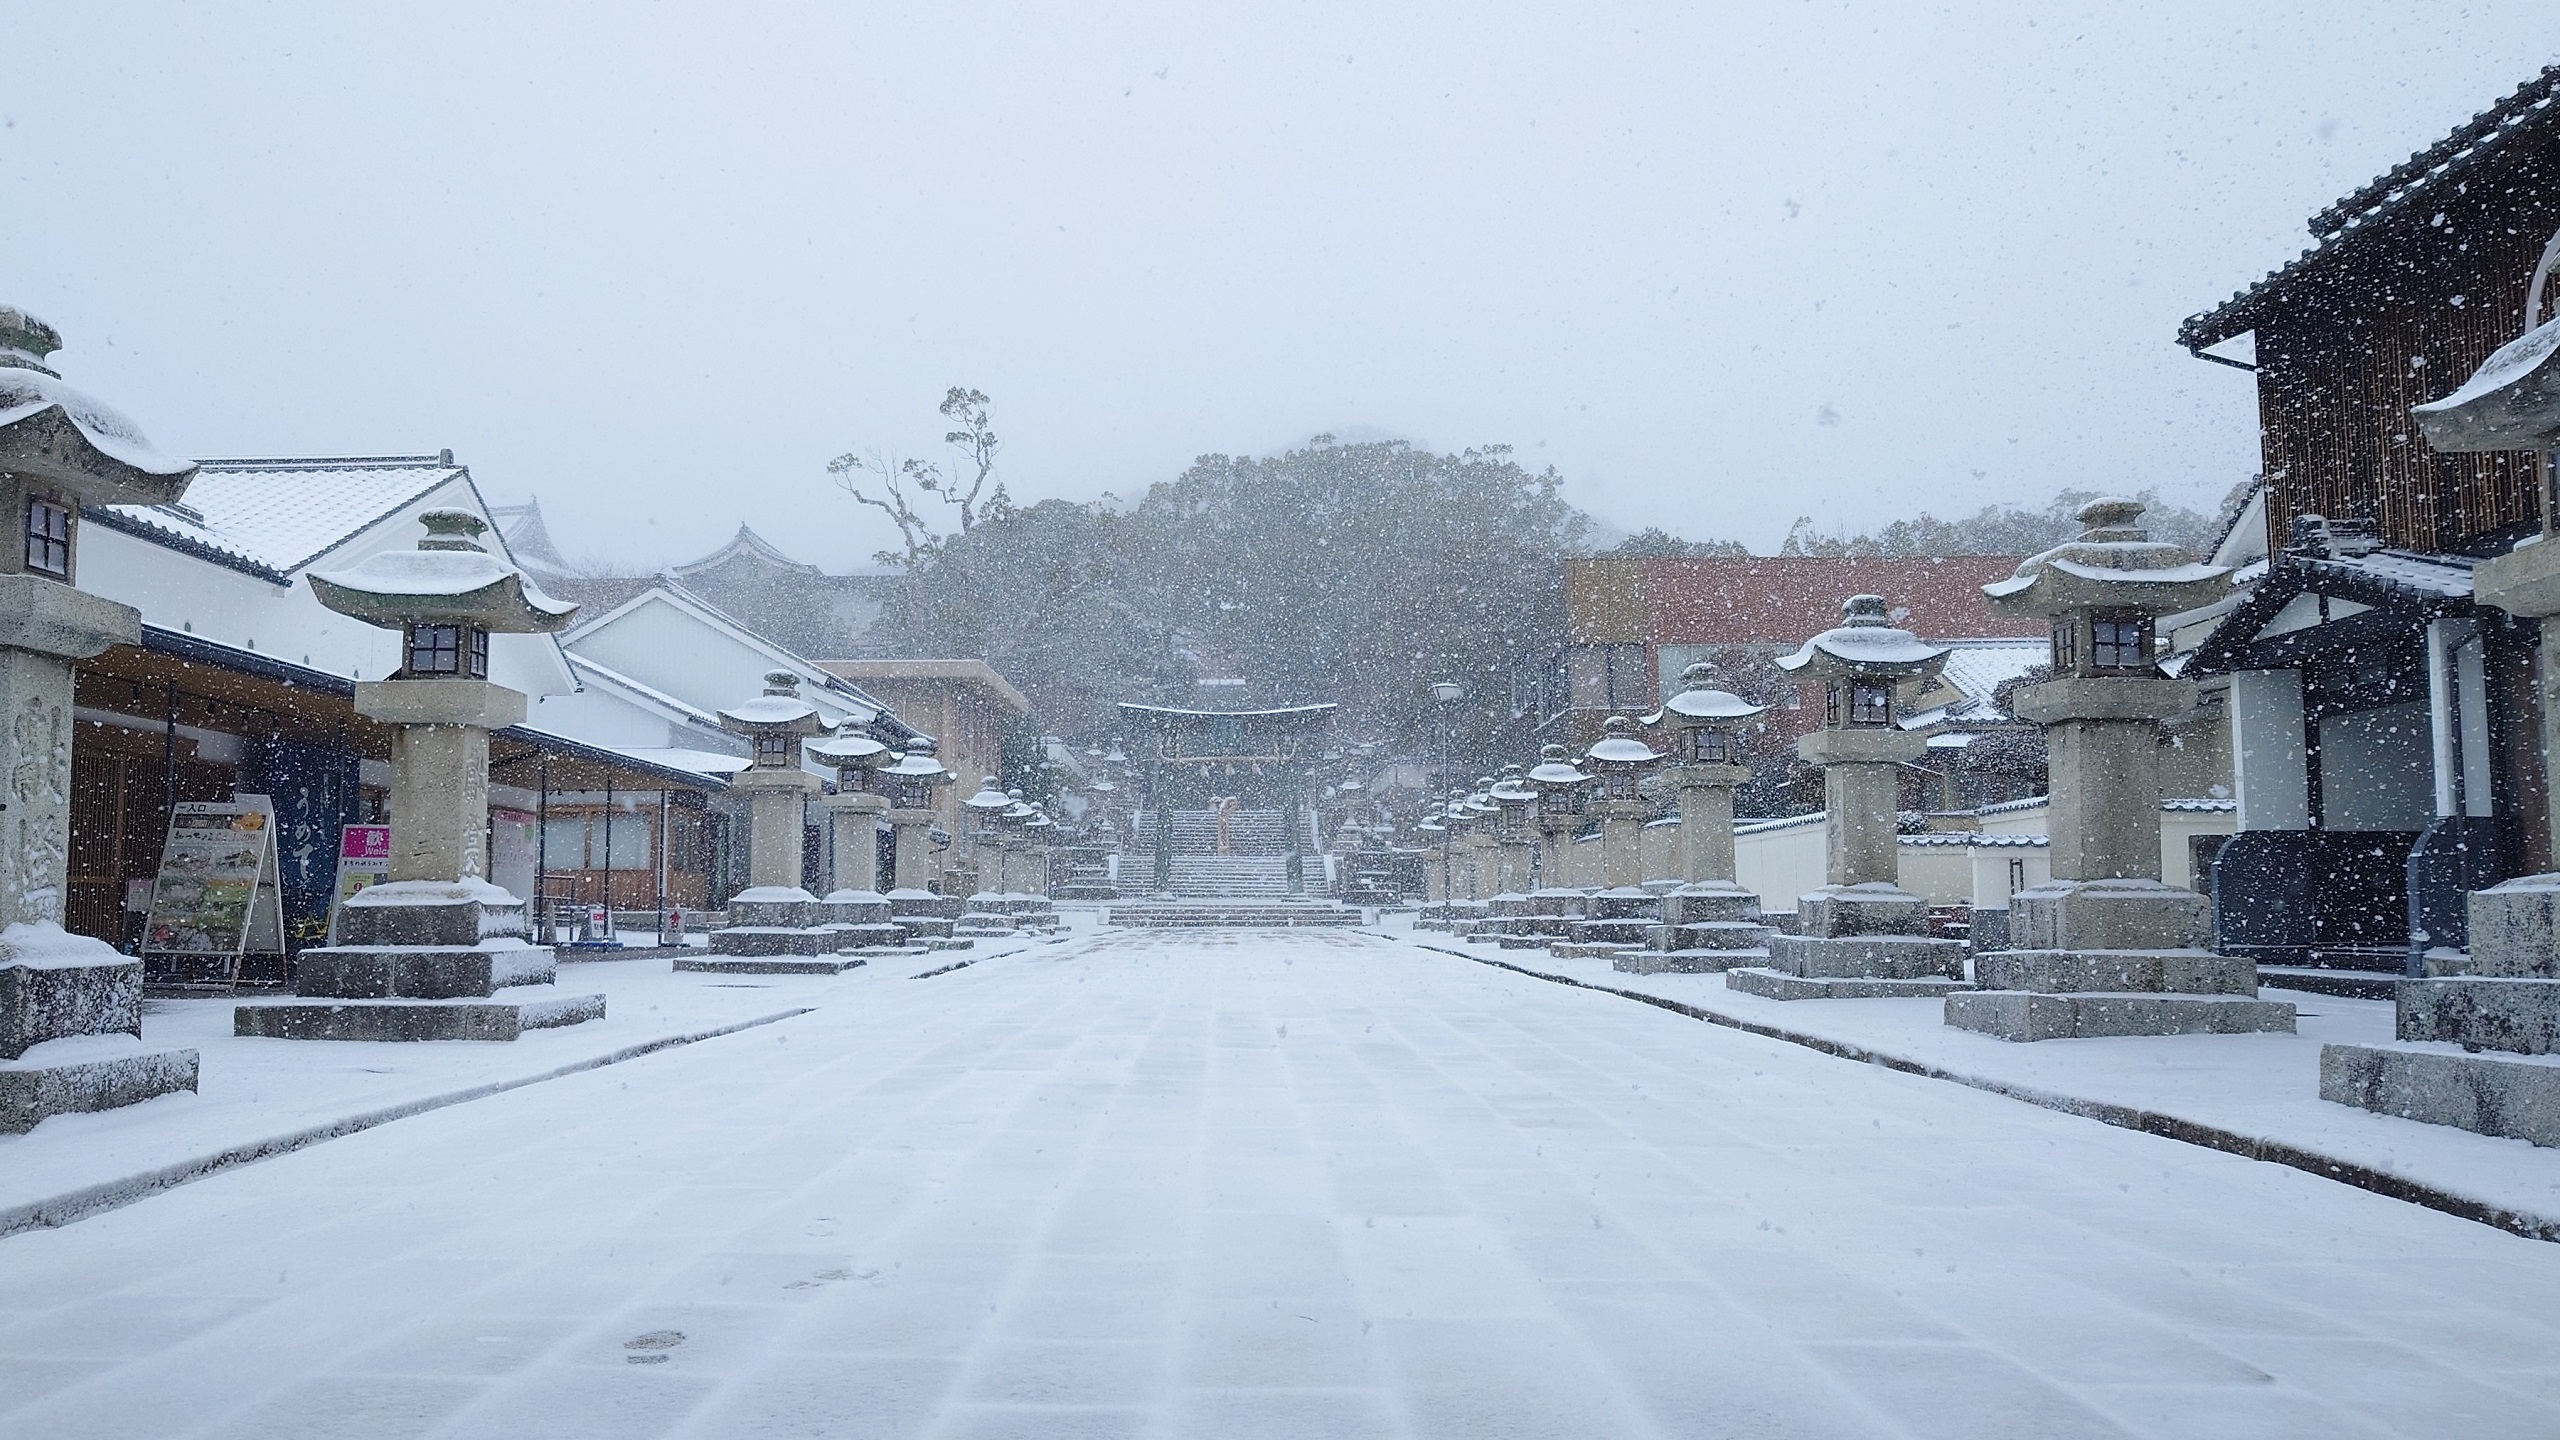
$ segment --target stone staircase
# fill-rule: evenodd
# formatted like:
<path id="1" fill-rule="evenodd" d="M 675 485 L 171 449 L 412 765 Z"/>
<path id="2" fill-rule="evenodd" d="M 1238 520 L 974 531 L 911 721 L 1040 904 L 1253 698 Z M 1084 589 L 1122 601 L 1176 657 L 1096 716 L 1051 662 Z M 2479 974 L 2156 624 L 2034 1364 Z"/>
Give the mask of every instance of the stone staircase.
<path id="1" fill-rule="evenodd" d="M 1106 925 L 1142 928 L 1282 928 L 1356 926 L 1364 919 L 1362 911 L 1322 902 L 1283 899 L 1267 901 L 1227 900 L 1152 900 L 1110 906 L 1103 917 Z"/>
<path id="2" fill-rule="evenodd" d="M 1292 894 L 1288 878 L 1286 857 L 1249 855 L 1210 856 L 1177 854 L 1173 857 L 1170 890 L 1175 896 L 1186 898 L 1281 898 Z"/>

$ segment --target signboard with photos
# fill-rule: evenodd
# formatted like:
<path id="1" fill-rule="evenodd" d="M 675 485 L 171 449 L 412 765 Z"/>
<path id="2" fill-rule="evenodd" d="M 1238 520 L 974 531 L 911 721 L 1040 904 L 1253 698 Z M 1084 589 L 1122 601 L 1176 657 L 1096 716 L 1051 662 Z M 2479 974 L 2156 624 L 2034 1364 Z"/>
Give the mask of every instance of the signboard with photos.
<path id="1" fill-rule="evenodd" d="M 269 796 L 241 794 L 226 802 L 180 802 L 174 810 L 155 881 L 141 947 L 147 978 L 159 983 L 274 984 L 286 979 L 274 809 Z"/>

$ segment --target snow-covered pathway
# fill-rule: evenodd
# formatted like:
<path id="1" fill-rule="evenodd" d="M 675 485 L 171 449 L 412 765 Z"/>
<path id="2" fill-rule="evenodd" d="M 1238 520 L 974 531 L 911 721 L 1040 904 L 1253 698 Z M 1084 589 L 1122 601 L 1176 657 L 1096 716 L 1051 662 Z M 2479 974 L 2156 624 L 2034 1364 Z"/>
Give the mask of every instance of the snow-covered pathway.
<path id="1" fill-rule="evenodd" d="M 860 992 L 796 1019 L 432 1113 L 221 1176 L 67 1228 L 0 1240 L 0 1436 L 1276 1436 L 2548 1436 L 2560 1393 L 2560 1250 L 2289 1171 L 2126 1132 L 1355 934 L 1115 933 Z"/>

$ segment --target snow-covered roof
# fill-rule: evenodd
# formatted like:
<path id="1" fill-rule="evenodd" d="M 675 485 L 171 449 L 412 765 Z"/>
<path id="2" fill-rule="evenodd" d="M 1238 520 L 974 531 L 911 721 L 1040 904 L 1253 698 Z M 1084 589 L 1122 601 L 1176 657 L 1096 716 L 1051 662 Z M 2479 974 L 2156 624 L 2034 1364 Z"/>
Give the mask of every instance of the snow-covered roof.
<path id="1" fill-rule="evenodd" d="M 2424 215 L 2418 207 L 2451 185 L 2457 193 L 2470 186 L 2480 165 L 2516 134 L 2549 124 L 2560 112 L 2553 103 L 2560 94 L 2560 64 L 2545 66 L 2539 74 L 2438 141 L 2314 216 L 2308 222 L 2316 242 L 2291 261 L 2215 308 L 2190 317 L 2181 325 L 2178 342 L 2193 352 L 2248 332 L 2259 323 L 2267 302 L 2292 285 L 2303 273 L 2329 262 L 2341 248 L 2404 212 Z"/>
<path id="2" fill-rule="evenodd" d="M 479 516 L 463 509 L 428 510 L 420 518 L 431 534 L 417 548 L 380 551 L 343 570 L 308 575 L 314 592 L 330 609 L 375 623 L 473 623 L 495 631 L 547 633 L 559 629 L 579 607 L 543 594 L 516 565 L 484 550 L 473 537 L 487 529 Z"/>
<path id="3" fill-rule="evenodd" d="M 1796 653 L 1775 659 L 1780 668 L 1793 673 L 1823 661 L 1857 669 L 1917 673 L 1939 660 L 1946 648 L 1928 644 L 1909 631 L 1888 624 L 1883 598 L 1875 595 L 1859 595 L 1843 603 L 1843 624 L 1811 637 Z"/>
<path id="4" fill-rule="evenodd" d="M 2473 375 L 2454 391 L 2440 399 L 2411 406 L 2432 449 L 2447 453 L 2546 448 L 2555 438 L 2554 424 L 2560 423 L 2560 366 L 2549 363 L 2560 350 L 2560 317 L 2545 321 L 2492 353 Z"/>
<path id="5" fill-rule="evenodd" d="M 664 713 L 668 717 L 726 735 L 713 712 L 695 706 L 574 652 L 568 652 L 567 657 L 573 672 L 582 683 L 593 682 L 605 687 L 621 690 Z"/>
<path id="6" fill-rule="evenodd" d="M 1643 718 L 1642 723 L 1648 726 L 1658 726 L 1670 715 L 1676 714 L 1697 719 L 1743 720 L 1761 715 L 1765 708 L 1732 693 L 1717 689 L 1686 689 L 1670 697 L 1661 709 Z"/>
<path id="7" fill-rule="evenodd" d="M 1950 642 L 1938 680 L 1964 697 L 1946 705 L 1947 719 L 1976 722 L 2007 718 L 1994 699 L 1997 687 L 2050 660 L 2050 642 L 1999 640 L 1969 640 Z"/>
<path id="8" fill-rule="evenodd" d="M 195 464 L 159 453 L 130 418 L 45 371 L 27 367 L 27 362 L 0 361 L 0 434 L 14 453 L 19 432 L 25 432 L 35 454 L 54 463 L 33 470 L 48 479 L 90 482 L 89 495 L 166 496 L 182 491 Z M 68 456 L 56 452 L 65 447 L 33 438 L 36 431 L 66 428 L 74 439 Z M 69 471 L 62 467 L 66 459 L 74 461 Z M 78 456 L 83 446 L 92 454 Z"/>
<path id="9" fill-rule="evenodd" d="M 1585 783 L 1593 777 L 1568 762 L 1553 761 L 1539 764 L 1528 771 L 1527 778 L 1533 783 L 1551 785 L 1571 785 Z"/>
<path id="10" fill-rule="evenodd" d="M 721 548 L 697 560 L 673 567 L 670 573 L 683 577 L 714 569 L 733 559 L 746 557 L 777 568 L 815 575 L 824 573 L 815 565 L 792 559 L 741 523 L 735 535 Z"/>
<path id="11" fill-rule="evenodd" d="M 825 739 L 809 741 L 803 746 L 807 753 L 820 759 L 841 763 L 886 753 L 889 747 L 866 734 L 846 733 Z"/>
<path id="12" fill-rule="evenodd" d="M 2390 588 L 2435 598 L 2469 600 L 2473 593 L 2474 557 L 2384 549 L 2357 555 L 2300 560 L 2301 565 L 2325 572 L 2349 572 Z"/>
<path id="13" fill-rule="evenodd" d="M 203 461 L 181 504 L 97 506 L 90 514 L 110 526 L 251 567 L 277 579 L 288 578 L 373 526 L 396 515 L 429 492 L 469 473 L 445 452 L 440 455 L 295 459 L 220 459 Z"/>

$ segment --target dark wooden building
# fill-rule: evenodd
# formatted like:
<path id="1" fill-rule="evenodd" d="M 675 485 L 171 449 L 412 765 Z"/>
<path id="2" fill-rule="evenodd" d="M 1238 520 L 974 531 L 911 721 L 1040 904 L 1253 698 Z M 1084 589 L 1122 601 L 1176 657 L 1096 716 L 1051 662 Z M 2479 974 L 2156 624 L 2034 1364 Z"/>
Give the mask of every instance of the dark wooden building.
<path id="1" fill-rule="evenodd" d="M 2555 65 L 2409 160 L 2310 218 L 2314 244 L 2297 259 L 2181 327 L 2179 342 L 2201 358 L 2254 370 L 2262 436 L 2265 561 L 2241 575 L 2250 592 L 2223 612 L 2184 668 L 2228 702 L 2240 830 L 2214 866 L 2224 949 L 2278 965 L 2397 971 L 2431 945 L 2464 944 L 2464 892 L 2550 863 L 2533 670 L 2540 632 L 2472 599 L 2471 568 L 2542 525 L 2532 454 L 2441 454 L 2426 444 L 2410 406 L 2445 396 L 2523 328 L 2528 280 L 2560 220 L 2560 67 Z M 2228 353 L 2247 336 L 2251 359 Z"/>

